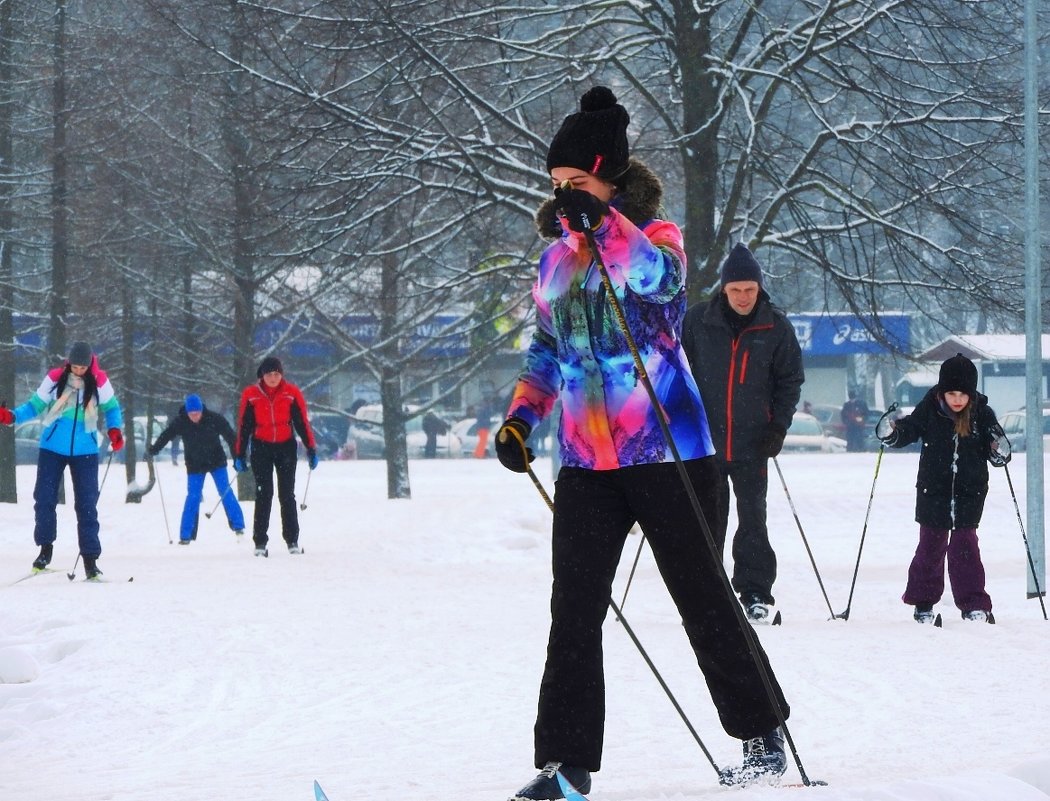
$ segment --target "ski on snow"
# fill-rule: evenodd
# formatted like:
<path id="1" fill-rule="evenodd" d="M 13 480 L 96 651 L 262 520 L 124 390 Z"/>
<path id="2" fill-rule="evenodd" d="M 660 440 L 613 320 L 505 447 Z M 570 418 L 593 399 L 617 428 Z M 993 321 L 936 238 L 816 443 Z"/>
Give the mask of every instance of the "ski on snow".
<path id="1" fill-rule="evenodd" d="M 316 779 L 314 782 L 314 787 L 315 801 L 330 801 Z"/>
<path id="2" fill-rule="evenodd" d="M 15 580 L 16 581 L 11 582 L 9 586 L 14 586 L 14 585 L 43 574 L 62 572 L 52 568 L 44 568 L 40 569 L 34 568 L 30 573 Z"/>

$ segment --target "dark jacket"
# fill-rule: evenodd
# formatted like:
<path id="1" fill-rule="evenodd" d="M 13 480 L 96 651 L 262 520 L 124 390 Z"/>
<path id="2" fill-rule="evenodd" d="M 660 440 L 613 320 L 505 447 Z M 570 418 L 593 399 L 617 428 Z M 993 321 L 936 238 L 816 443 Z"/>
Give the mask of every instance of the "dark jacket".
<path id="1" fill-rule="evenodd" d="M 785 431 L 790 427 L 799 399 L 804 378 L 801 350 L 793 326 L 782 311 L 774 306 L 765 292 L 761 291 L 750 323 L 736 337 L 726 318 L 727 309 L 721 291 L 708 303 L 694 305 L 686 314 L 683 325 L 682 340 L 707 413 L 713 441 L 719 456 L 727 461 L 743 461 L 765 458 L 760 449 L 761 437 L 772 420 Z"/>
<path id="2" fill-rule="evenodd" d="M 954 432 L 955 419 L 940 399 L 935 387 L 928 392 L 911 413 L 895 423 L 895 437 L 886 444 L 899 448 L 923 439 L 916 483 L 917 493 L 915 519 L 918 524 L 942 529 L 973 528 L 979 526 L 988 489 L 988 460 L 991 454 L 992 428 L 998 425 L 995 413 L 988 405 L 986 396 L 978 393 L 971 417 L 971 436 L 957 437 Z M 953 473 L 951 465 L 958 450 L 957 472 Z"/>
<path id="3" fill-rule="evenodd" d="M 154 457 L 170 441 L 177 436 L 182 438 L 185 466 L 188 473 L 207 473 L 227 465 L 227 457 L 220 440 L 224 438 L 232 451 L 234 444 L 234 432 L 226 418 L 205 408 L 199 422 L 195 423 L 190 420 L 183 405 L 175 417 L 160 434 L 149 450 Z"/>

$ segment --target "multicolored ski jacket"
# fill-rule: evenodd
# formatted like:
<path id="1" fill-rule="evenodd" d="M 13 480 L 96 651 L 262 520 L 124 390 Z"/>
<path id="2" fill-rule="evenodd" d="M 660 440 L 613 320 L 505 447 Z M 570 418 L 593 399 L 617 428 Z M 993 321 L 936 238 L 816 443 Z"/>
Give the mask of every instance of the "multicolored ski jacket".
<path id="1" fill-rule="evenodd" d="M 93 354 L 89 370 L 97 389 L 97 397 L 93 394 L 85 400 L 83 387 L 74 389 L 70 380 L 61 396 L 58 392 L 59 383 L 68 366 L 68 362 L 49 371 L 34 394 L 24 403 L 12 410 L 16 424 L 26 422 L 42 415 L 44 419 L 39 447 L 67 456 L 98 455 L 99 448 L 98 413 L 104 414 L 105 429 L 122 427 L 122 413 L 111 383 Z"/>
<path id="2" fill-rule="evenodd" d="M 615 207 L 625 204 L 620 198 L 595 233 L 595 239 L 645 369 L 659 402 L 659 413 L 639 378 L 624 332 L 607 297 L 605 286 L 583 236 L 562 227 L 560 239 L 549 246 L 540 257 L 538 279 L 533 288 L 538 323 L 507 414 L 534 426 L 549 415 L 559 394 L 563 405 L 558 435 L 562 465 L 603 471 L 633 465 L 674 461 L 656 416 L 663 413 L 680 456 L 686 460 L 708 456 L 714 453 L 703 405 L 680 344 L 680 326 L 686 309 L 685 258 L 682 235 L 677 225 L 655 218 L 636 223 Z"/>

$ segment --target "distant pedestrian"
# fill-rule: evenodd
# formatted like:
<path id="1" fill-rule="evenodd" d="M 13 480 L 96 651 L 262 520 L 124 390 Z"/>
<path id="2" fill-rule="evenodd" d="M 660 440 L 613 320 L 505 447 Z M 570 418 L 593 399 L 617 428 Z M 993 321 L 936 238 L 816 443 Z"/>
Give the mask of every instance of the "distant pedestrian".
<path id="1" fill-rule="evenodd" d="M 859 397 L 856 389 L 849 389 L 848 394 L 848 399 L 840 411 L 840 418 L 845 428 L 845 436 L 847 444 L 847 451 L 852 452 L 864 451 L 864 442 L 868 429 L 868 416 L 870 411 L 865 401 Z"/>
<path id="2" fill-rule="evenodd" d="M 34 498 L 35 519 L 34 540 L 41 551 L 32 564 L 35 571 L 45 570 L 51 561 L 57 533 L 57 502 L 65 468 L 69 467 L 73 487 L 79 546 L 87 580 L 96 580 L 102 575 L 96 561 L 101 555 L 97 509 L 99 493 L 99 468 L 98 415 L 103 414 L 111 451 L 119 451 L 124 445 L 122 413 L 111 383 L 99 366 L 97 358 L 87 342 L 79 341 L 74 343 L 64 364 L 49 371 L 36 391 L 28 401 L 12 410 L 0 406 L 0 424 L 11 425 L 42 416 L 42 422 Z"/>
<path id="3" fill-rule="evenodd" d="M 222 415 L 207 409 L 199 395 L 189 394 L 173 419 L 147 449 L 148 458 L 153 459 L 170 440 L 181 439 L 184 444 L 184 462 L 187 475 L 187 492 L 180 523 L 180 544 L 187 545 L 196 538 L 200 505 L 202 501 L 205 477 L 210 474 L 220 497 L 230 528 L 238 535 L 243 535 L 245 523 L 242 509 L 230 484 L 227 472 L 227 457 L 221 443 L 224 439 L 233 453 L 235 442 L 234 432 L 228 421 Z"/>
<path id="4" fill-rule="evenodd" d="M 249 458 L 256 484 L 253 536 L 256 556 L 268 557 L 268 529 L 274 491 L 274 472 L 277 477 L 277 490 L 281 512 L 282 534 L 290 554 L 304 553 L 299 544 L 299 525 L 295 499 L 295 477 L 298 448 L 294 437 L 297 433 L 306 449 L 310 470 L 316 469 L 318 462 L 315 439 L 309 423 L 306 401 L 298 387 L 284 379 L 283 365 L 276 356 L 266 356 L 257 369 L 258 382 L 248 386 L 242 391 L 234 451 L 234 466 L 239 473 L 247 469 Z"/>
<path id="5" fill-rule="evenodd" d="M 426 438 L 424 449 L 424 458 L 435 458 L 437 451 L 437 437 L 443 435 L 449 431 L 449 424 L 431 410 L 425 413 L 422 422 L 422 428 Z"/>
<path id="6" fill-rule="evenodd" d="M 921 623 L 934 622 L 933 608 L 944 592 L 945 561 L 955 604 L 965 620 L 993 623 L 992 602 L 985 586 L 986 576 L 979 549 L 977 533 L 988 490 L 988 462 L 1003 467 L 1010 459 L 1009 445 L 985 396 L 977 391 L 977 370 L 972 361 L 959 354 L 941 364 L 937 386 L 931 388 L 908 416 L 880 423 L 878 434 L 885 444 L 898 449 L 922 439 L 916 486 L 917 490 L 915 519 L 919 526 L 919 542 L 909 568 L 907 585 L 901 600 L 914 607 L 914 619 Z"/>

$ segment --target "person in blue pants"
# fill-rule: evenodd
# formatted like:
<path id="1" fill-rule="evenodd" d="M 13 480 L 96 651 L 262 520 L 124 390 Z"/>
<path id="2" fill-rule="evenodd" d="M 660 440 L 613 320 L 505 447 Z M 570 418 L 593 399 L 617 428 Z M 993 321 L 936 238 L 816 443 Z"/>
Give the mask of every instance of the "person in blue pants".
<path id="1" fill-rule="evenodd" d="M 57 533 L 56 504 L 67 465 L 72 478 L 79 548 L 88 580 L 99 580 L 102 572 L 96 564 L 101 552 L 97 506 L 99 494 L 99 417 L 103 420 L 110 449 L 115 452 L 124 446 L 122 413 L 111 383 L 88 342 L 78 341 L 73 344 L 67 360 L 47 373 L 35 393 L 24 403 L 11 410 L 0 404 L 0 424 L 12 425 L 40 417 L 42 422 L 34 500 L 35 519 L 34 540 L 41 550 L 32 566 L 34 571 L 46 570 L 51 561 Z"/>
<path id="2" fill-rule="evenodd" d="M 219 493 L 230 528 L 239 536 L 244 534 L 244 515 L 227 475 L 227 457 L 221 443 L 224 438 L 232 451 L 234 443 L 234 431 L 224 416 L 207 409 L 198 394 L 188 394 L 178 413 L 147 450 L 149 458 L 154 458 L 173 437 L 180 437 L 183 444 L 184 462 L 187 473 L 187 493 L 180 524 L 180 544 L 187 545 L 196 538 L 198 517 L 206 475 L 210 474 Z"/>

